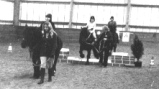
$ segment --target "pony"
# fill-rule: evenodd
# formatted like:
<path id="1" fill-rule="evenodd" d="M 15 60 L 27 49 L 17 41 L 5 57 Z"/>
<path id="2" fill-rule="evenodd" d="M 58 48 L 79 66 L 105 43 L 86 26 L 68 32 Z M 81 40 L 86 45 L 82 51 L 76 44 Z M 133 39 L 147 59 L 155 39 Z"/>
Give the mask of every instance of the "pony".
<path id="1" fill-rule="evenodd" d="M 42 36 L 42 34 L 40 29 L 36 27 L 28 27 L 26 26 L 24 31 L 23 34 L 23 39 L 21 43 L 21 47 L 23 48 L 27 48 L 28 47 L 30 55 L 31 59 L 32 57 L 33 67 L 34 71 L 33 78 L 37 78 L 36 79 L 40 77 L 40 52 L 39 43 L 42 38 L 41 34 Z M 54 76 L 56 71 L 56 66 L 57 62 L 60 52 L 61 49 L 63 45 L 63 43 L 60 37 L 58 35 L 57 37 L 57 46 L 54 57 L 54 60 L 52 68 L 52 76 Z"/>
<path id="2" fill-rule="evenodd" d="M 88 65 L 89 64 L 89 60 L 91 55 L 91 50 L 93 50 L 94 55 L 97 59 L 99 57 L 98 52 L 98 45 L 93 45 L 95 41 L 95 40 L 92 33 L 91 33 L 86 29 L 88 28 L 81 28 L 81 30 L 79 38 L 80 49 L 79 52 L 81 58 L 84 58 L 85 56 L 83 53 L 84 50 L 88 51 L 87 52 L 87 60 L 85 64 Z"/>
<path id="3" fill-rule="evenodd" d="M 39 32 L 38 29 L 35 27 L 29 27 L 26 25 L 24 30 L 23 33 L 23 38 L 21 43 L 21 47 L 23 48 L 27 48 L 28 46 L 29 54 L 31 55 L 29 55 L 32 60 L 33 66 L 33 70 L 34 70 L 33 74 L 33 78 L 38 79 L 40 76 L 40 57 L 39 53 L 40 49 L 39 51 L 36 47 L 36 50 L 35 47 L 39 41 L 40 40 L 40 36 L 41 35 L 35 34 L 33 33 L 39 33 L 40 34 L 40 30 Z"/>

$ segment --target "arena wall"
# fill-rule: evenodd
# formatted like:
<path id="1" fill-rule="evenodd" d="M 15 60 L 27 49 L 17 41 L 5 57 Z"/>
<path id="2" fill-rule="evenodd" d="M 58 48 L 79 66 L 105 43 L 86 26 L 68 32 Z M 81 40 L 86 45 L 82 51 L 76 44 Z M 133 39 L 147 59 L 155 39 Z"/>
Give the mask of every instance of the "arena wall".
<path id="1" fill-rule="evenodd" d="M 20 26 L 4 25 L 0 25 L 0 41 L 16 41 L 21 40 L 23 36 L 22 35 L 25 28 L 24 26 Z M 63 42 L 76 43 L 80 40 L 79 39 L 80 29 L 68 28 L 57 28 L 56 32 L 57 32 L 60 37 L 62 38 Z M 133 40 L 134 36 L 134 34 L 138 35 L 141 40 L 145 42 L 159 42 L 159 34 L 157 33 L 149 33 L 137 32 L 133 32 L 133 34 L 131 34 L 130 39 L 130 44 Z M 121 40 L 122 38 L 122 33 L 121 31 L 119 38 L 120 37 Z"/>

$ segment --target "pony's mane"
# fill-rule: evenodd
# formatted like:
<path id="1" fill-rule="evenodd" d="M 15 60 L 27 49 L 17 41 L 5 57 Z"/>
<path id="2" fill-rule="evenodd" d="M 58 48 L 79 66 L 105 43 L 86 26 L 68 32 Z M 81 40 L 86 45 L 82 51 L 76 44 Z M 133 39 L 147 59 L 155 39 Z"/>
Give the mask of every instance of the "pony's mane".
<path id="1" fill-rule="evenodd" d="M 88 28 L 81 28 L 81 31 L 80 36 L 85 37 L 87 37 L 88 33 L 89 33 L 87 29 Z"/>
<path id="2" fill-rule="evenodd" d="M 30 48 L 35 45 L 39 40 L 40 42 L 41 36 L 40 29 L 36 27 L 26 27 L 26 28 L 23 33 L 24 37 L 27 42 L 27 44 Z"/>
<path id="3" fill-rule="evenodd" d="M 92 43 L 94 40 L 93 34 L 90 33 L 87 29 L 88 28 L 82 28 L 80 33 L 79 42 L 80 43 L 84 43 L 89 42 L 87 43 Z"/>

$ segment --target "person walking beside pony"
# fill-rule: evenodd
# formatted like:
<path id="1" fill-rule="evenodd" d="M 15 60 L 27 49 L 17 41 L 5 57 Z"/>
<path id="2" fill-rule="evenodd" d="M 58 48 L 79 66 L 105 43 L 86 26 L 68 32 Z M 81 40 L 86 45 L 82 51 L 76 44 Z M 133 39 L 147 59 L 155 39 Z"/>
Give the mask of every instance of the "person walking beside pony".
<path id="1" fill-rule="evenodd" d="M 49 25 L 53 32 L 57 35 L 57 32 L 56 32 L 56 27 L 55 27 L 55 24 L 52 22 L 52 15 L 50 13 L 45 16 L 45 21 L 49 23 Z M 57 62 L 57 60 L 54 61 L 55 65 L 53 65 L 52 70 L 53 73 L 52 73 L 52 76 L 54 76 L 56 71 L 56 67 L 55 67 Z M 42 26 L 42 25 L 41 25 Z M 42 28 L 42 27 L 41 28 Z"/>
<path id="2" fill-rule="evenodd" d="M 40 47 L 39 46 L 40 50 L 40 56 L 41 66 L 40 75 L 41 77 L 39 82 L 38 83 L 38 84 L 42 84 L 44 82 L 45 70 L 47 67 L 48 69 L 48 82 L 51 82 L 52 80 L 52 69 L 53 61 L 55 53 L 55 51 L 57 47 L 57 34 L 54 30 L 51 24 L 48 20 L 47 16 L 46 15 L 46 20 L 45 22 L 41 24 L 41 29 L 40 27 L 41 33 L 42 40 L 41 38 L 39 45 Z"/>
<path id="3" fill-rule="evenodd" d="M 107 67 L 107 63 L 109 55 L 111 51 L 112 37 L 112 35 L 110 31 L 109 33 L 109 28 L 106 26 L 105 26 L 102 28 L 104 32 L 102 33 L 96 43 L 99 44 L 100 44 L 99 50 L 100 48 L 99 53 L 100 58 L 99 63 L 100 63 L 105 67 Z"/>

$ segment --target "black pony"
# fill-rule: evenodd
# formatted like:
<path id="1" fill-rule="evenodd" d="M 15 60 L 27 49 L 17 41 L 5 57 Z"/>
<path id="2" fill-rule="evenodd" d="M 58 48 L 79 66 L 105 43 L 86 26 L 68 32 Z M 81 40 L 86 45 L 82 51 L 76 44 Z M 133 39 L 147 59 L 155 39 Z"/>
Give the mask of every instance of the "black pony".
<path id="1" fill-rule="evenodd" d="M 21 44 L 21 47 L 24 48 L 28 47 L 29 49 L 30 56 L 32 59 L 34 69 L 34 73 L 33 77 L 35 78 L 39 78 L 40 76 L 40 50 L 39 45 L 38 45 L 40 41 L 42 38 L 41 30 L 39 28 L 33 27 L 28 27 L 26 26 L 24 31 L 23 33 L 23 37 L 24 37 Z M 61 39 L 57 36 L 57 46 L 55 54 L 55 57 L 52 69 L 53 75 L 54 76 L 56 69 L 56 65 L 60 52 L 61 49 L 63 44 Z"/>
<path id="2" fill-rule="evenodd" d="M 84 57 L 83 51 L 86 50 L 87 52 L 87 58 L 86 65 L 89 64 L 89 60 L 91 55 L 91 50 L 93 50 L 94 55 L 97 59 L 98 57 L 98 46 L 97 45 L 93 45 L 95 41 L 95 40 L 92 33 L 91 33 L 86 29 L 88 28 L 81 28 L 80 37 L 79 36 L 80 50 L 79 49 L 80 56 L 81 58 L 85 58 Z"/>

